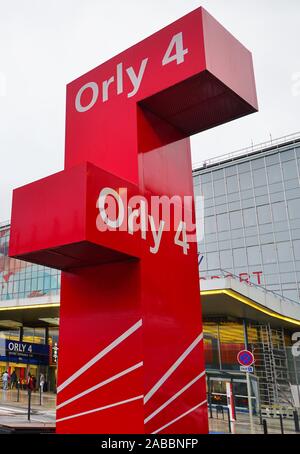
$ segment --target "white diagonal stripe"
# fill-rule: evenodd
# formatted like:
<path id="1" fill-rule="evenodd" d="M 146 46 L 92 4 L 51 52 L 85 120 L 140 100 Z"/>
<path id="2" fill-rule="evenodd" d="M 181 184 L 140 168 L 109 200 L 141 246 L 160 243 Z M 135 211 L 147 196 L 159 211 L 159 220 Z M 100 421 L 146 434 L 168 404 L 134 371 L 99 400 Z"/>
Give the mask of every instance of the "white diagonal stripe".
<path id="1" fill-rule="evenodd" d="M 164 409 L 188 389 L 202 377 L 205 375 L 205 371 L 204 371 L 199 374 L 192 380 L 182 388 L 175 394 L 163 404 L 147 417 L 144 421 L 145 425 L 147 423 L 154 417 Z"/>
<path id="2" fill-rule="evenodd" d="M 183 353 L 173 364 L 162 377 L 151 389 L 151 390 L 145 395 L 144 400 L 145 405 L 149 400 L 157 391 L 163 384 L 173 373 L 180 365 L 190 353 L 199 343 L 203 338 L 203 333 L 202 333 L 197 336 L 197 337 Z"/>
<path id="3" fill-rule="evenodd" d="M 118 406 L 123 405 L 143 398 L 142 394 L 129 399 L 111 404 L 101 407 L 100 407 L 90 410 L 72 415 L 58 419 L 57 418 L 56 422 L 59 422 L 79 417 L 89 414 L 101 411 Z"/>
<path id="4" fill-rule="evenodd" d="M 112 350 L 132 334 L 139 328 L 142 326 L 142 319 L 141 319 L 121 335 L 89 361 L 66 380 L 57 388 L 57 394 L 61 391 L 85 372 L 92 366 L 101 359 L 108 353 Z"/>
<path id="5" fill-rule="evenodd" d="M 106 385 L 139 368 L 143 366 L 143 362 L 139 362 L 133 366 L 122 371 L 90 388 L 84 391 L 65 401 L 57 406 L 57 410 L 84 396 Z"/>
<path id="6" fill-rule="evenodd" d="M 203 401 L 192 408 L 184 413 L 180 415 L 176 418 L 172 420 L 168 423 L 156 430 L 157 431 L 152 432 L 152 434 L 156 434 L 162 431 L 163 430 L 176 422 L 189 414 L 194 411 L 198 408 L 204 405 L 207 401 L 208 400 L 205 400 Z"/>

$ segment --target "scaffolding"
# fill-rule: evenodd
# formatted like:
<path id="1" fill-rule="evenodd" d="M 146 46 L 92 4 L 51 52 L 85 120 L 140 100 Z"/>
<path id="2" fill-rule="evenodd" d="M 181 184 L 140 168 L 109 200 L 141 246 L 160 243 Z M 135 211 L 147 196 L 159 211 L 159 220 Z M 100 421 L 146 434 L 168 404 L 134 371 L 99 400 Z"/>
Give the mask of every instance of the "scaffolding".
<path id="1" fill-rule="evenodd" d="M 274 329 L 267 325 L 257 325 L 257 342 L 252 344 L 252 348 L 255 358 L 254 371 L 259 380 L 259 390 L 261 406 L 270 408 L 279 407 L 293 407 L 293 401 L 290 384 L 287 354 L 283 329 Z"/>

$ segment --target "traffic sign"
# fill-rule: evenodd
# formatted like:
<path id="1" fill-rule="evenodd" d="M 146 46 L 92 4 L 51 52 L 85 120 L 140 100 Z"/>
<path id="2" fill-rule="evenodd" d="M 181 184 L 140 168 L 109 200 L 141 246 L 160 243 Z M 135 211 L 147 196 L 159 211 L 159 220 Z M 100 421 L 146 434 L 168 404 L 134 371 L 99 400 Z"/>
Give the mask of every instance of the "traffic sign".
<path id="1" fill-rule="evenodd" d="M 252 366 L 240 366 L 240 371 L 243 372 L 253 373 L 254 370 Z"/>
<path id="2" fill-rule="evenodd" d="M 237 358 L 238 363 L 242 366 L 251 366 L 254 362 L 255 360 L 252 352 L 248 350 L 243 350 L 238 353 Z"/>

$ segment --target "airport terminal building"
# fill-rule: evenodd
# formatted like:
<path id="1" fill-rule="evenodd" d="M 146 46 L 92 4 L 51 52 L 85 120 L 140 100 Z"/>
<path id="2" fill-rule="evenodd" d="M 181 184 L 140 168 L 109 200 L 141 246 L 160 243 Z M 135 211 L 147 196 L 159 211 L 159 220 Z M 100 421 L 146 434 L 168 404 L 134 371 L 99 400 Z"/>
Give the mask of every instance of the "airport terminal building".
<path id="1" fill-rule="evenodd" d="M 245 373 L 241 372 L 236 358 L 238 352 L 246 347 L 253 351 L 256 360 L 252 377 L 252 398 L 254 407 L 276 405 L 300 405 L 300 359 L 292 355 L 292 335 L 300 330 L 300 133 L 204 162 L 194 169 L 194 181 L 195 195 L 204 195 L 204 238 L 199 245 L 199 260 L 201 295 L 204 323 L 205 352 L 209 402 L 213 404 L 226 404 L 226 382 L 232 383 L 237 408 L 246 410 L 248 402 Z M 25 379 L 28 369 L 37 376 L 41 371 L 46 375 L 49 391 L 56 391 L 56 368 L 59 355 L 59 338 L 60 272 L 8 258 L 9 222 L 0 226 L 0 373 L 6 369 L 15 370 L 21 380 Z"/>
<path id="2" fill-rule="evenodd" d="M 263 405 L 295 401 L 299 407 L 299 386 L 300 364 L 291 352 L 291 335 L 300 329 L 300 133 L 266 143 L 204 162 L 194 170 L 194 181 L 195 195 L 204 195 L 204 239 L 198 246 L 199 254 L 200 282 L 206 334 L 206 362 L 208 377 L 212 376 L 212 390 L 220 394 L 222 401 L 226 399 L 225 382 L 228 378 L 227 373 L 238 382 L 238 366 L 236 360 L 237 352 L 245 346 L 253 351 L 256 360 L 254 370 L 257 381 L 257 400 Z M 244 394 L 236 384 L 236 395 Z"/>

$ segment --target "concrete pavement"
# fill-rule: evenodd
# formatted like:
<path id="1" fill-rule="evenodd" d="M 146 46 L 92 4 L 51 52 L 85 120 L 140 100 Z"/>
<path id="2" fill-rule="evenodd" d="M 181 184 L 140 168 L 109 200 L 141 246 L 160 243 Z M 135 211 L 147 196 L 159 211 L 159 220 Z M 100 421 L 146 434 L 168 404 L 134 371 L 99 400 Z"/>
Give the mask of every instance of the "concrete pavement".
<path id="1" fill-rule="evenodd" d="M 28 392 L 24 390 L 20 390 L 19 401 L 17 390 L 13 389 L 14 390 L 0 391 L 0 433 L 13 430 L 22 431 L 26 431 L 30 430 L 37 431 L 54 431 L 55 427 L 55 417 L 56 395 L 52 393 L 43 393 L 42 398 L 42 405 L 40 405 L 40 399 L 39 392 L 33 392 L 31 396 L 31 412 L 30 421 L 28 421 Z M 251 434 L 249 416 L 243 413 L 238 413 L 236 422 L 231 422 L 231 428 L 232 434 Z M 217 433 L 228 434 L 229 431 L 227 415 L 225 413 L 224 420 L 220 414 L 218 420 L 215 411 L 213 411 L 213 418 L 209 418 L 209 427 L 211 433 Z M 279 419 L 267 418 L 267 422 L 269 434 L 280 434 L 281 432 Z M 296 434 L 293 420 L 283 419 L 284 434 Z M 260 424 L 260 419 L 254 416 L 254 434 L 263 434 L 263 428 Z"/>

